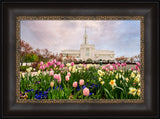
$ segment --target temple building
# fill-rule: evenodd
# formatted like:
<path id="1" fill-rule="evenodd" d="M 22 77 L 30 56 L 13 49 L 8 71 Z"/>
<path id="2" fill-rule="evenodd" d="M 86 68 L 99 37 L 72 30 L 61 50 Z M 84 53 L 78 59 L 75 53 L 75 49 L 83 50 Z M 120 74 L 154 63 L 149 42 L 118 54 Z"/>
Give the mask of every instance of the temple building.
<path id="1" fill-rule="evenodd" d="M 99 59 L 106 60 L 114 60 L 114 51 L 104 50 L 97 50 L 95 49 L 95 45 L 93 44 L 89 44 L 88 39 L 87 33 L 86 30 L 86 26 L 85 28 L 85 32 L 83 38 L 83 43 L 81 45 L 79 50 L 62 50 L 61 52 L 63 55 L 63 59 L 65 60 L 67 55 L 69 56 L 76 57 L 74 58 L 78 61 L 79 60 L 86 61 L 88 59 L 92 59 L 92 61 L 101 60 Z"/>

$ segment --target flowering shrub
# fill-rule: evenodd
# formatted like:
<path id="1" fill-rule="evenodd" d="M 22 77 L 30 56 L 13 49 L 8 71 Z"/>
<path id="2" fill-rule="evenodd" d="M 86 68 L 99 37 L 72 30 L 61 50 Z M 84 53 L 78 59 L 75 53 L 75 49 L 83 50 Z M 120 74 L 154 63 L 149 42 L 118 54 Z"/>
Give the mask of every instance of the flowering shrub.
<path id="1" fill-rule="evenodd" d="M 140 71 L 139 66 L 140 68 L 140 63 L 137 62 L 135 67 L 130 69 L 126 69 L 126 63 L 120 63 L 122 64 L 117 63 L 110 65 L 112 64 L 107 64 L 106 66 L 102 66 L 93 64 L 81 64 L 75 65 L 74 62 L 66 64 L 66 66 L 60 62 L 57 62 L 55 59 L 51 62 L 46 62 L 48 63 L 40 62 L 39 72 L 30 72 L 34 70 L 32 69 L 34 68 L 30 67 L 26 69 L 26 73 L 21 73 L 20 88 L 20 98 L 23 99 L 139 99 L 140 97 Z M 119 68 L 121 67 L 122 69 Z"/>

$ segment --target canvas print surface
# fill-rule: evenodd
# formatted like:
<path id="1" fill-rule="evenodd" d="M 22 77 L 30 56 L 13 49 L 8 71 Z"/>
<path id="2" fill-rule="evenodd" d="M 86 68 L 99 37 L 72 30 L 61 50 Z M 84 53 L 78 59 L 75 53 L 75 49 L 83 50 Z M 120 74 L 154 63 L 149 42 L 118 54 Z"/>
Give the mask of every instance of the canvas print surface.
<path id="1" fill-rule="evenodd" d="M 140 50 L 141 42 L 141 25 L 140 20 L 20 20 L 20 63 L 19 61 L 20 68 L 20 93 L 19 97 L 23 100 L 32 99 L 40 100 L 47 99 L 100 99 L 140 99 L 141 95 L 141 70 L 140 72 L 141 60 Z"/>

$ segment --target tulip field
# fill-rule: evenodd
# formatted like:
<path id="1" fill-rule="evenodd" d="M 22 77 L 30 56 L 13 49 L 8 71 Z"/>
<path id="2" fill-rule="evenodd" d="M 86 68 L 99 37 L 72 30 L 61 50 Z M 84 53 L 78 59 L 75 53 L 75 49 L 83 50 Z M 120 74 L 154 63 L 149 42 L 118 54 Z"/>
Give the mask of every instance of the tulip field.
<path id="1" fill-rule="evenodd" d="M 53 61 L 49 62 L 40 62 L 39 67 L 39 69 L 36 73 L 32 67 L 26 69 L 26 71 L 20 73 L 20 99 L 76 99 L 140 99 L 140 87 L 141 83 L 140 82 L 141 78 L 140 73 L 140 64 L 138 61 L 135 66 L 130 69 L 126 68 L 127 64 L 125 63 L 105 64 L 107 65 L 103 66 L 96 64 L 74 64 L 74 62 L 70 63 L 68 63 L 65 65 L 60 62 L 59 62 L 54 59 Z"/>

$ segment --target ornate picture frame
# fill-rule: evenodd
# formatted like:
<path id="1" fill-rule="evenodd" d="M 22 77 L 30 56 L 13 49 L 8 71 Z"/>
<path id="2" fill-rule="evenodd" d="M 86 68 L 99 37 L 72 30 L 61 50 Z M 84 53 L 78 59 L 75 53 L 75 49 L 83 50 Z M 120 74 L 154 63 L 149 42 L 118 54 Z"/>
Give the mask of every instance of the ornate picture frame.
<path id="1" fill-rule="evenodd" d="M 159 56 L 158 25 L 158 11 L 159 1 L 147 3 L 129 2 L 124 4 L 107 2 L 99 2 L 95 1 L 91 2 L 71 2 L 71 1 L 67 3 L 65 2 L 58 3 L 58 2 L 43 3 L 45 4 L 29 2 L 25 4 L 23 3 L 18 3 L 3 2 L 3 37 L 2 41 L 1 41 L 3 45 L 2 49 L 3 59 L 1 68 L 3 72 L 2 79 L 2 96 L 3 117 L 15 117 L 26 116 L 30 117 L 34 116 L 39 117 L 39 116 L 64 117 L 91 117 L 99 116 L 103 117 L 118 116 L 124 117 L 132 116 L 157 117 L 159 116 L 158 111 L 159 109 L 158 102 L 159 94 L 158 96 L 159 61 Z M 52 100 L 48 101 L 42 100 L 35 101 L 27 100 L 20 100 L 18 96 L 19 94 L 19 56 L 19 27 L 19 21 L 23 19 L 51 19 L 55 18 L 60 19 L 68 19 L 67 16 L 71 16 L 69 19 L 77 18 L 89 18 L 89 16 L 99 16 L 96 18 L 119 19 L 141 19 L 141 59 L 142 63 L 141 68 L 142 70 L 141 75 L 143 80 L 141 80 L 142 86 L 142 98 L 139 100 L 108 100 L 104 101 L 96 100 L 91 101 L 83 100 L 70 100 L 72 101 L 64 100 Z"/>

